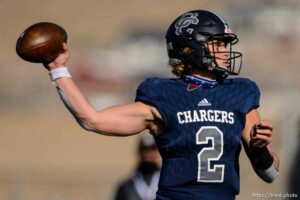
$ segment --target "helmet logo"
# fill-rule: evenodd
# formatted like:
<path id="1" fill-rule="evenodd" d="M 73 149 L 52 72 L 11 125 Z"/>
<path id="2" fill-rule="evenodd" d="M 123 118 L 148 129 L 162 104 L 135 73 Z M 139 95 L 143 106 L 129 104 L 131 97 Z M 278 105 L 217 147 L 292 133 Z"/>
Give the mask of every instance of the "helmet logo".
<path id="1" fill-rule="evenodd" d="M 182 33 L 182 29 L 187 27 L 191 25 L 189 24 L 194 24 L 194 25 L 198 24 L 199 20 L 197 17 L 198 15 L 198 13 L 185 13 L 175 24 L 175 34 L 178 35 Z M 191 35 L 192 29 L 189 29 L 190 30 L 188 31 Z"/>
<path id="2" fill-rule="evenodd" d="M 225 28 L 225 31 L 223 32 L 228 33 L 233 33 L 233 31 L 229 28 Z"/>

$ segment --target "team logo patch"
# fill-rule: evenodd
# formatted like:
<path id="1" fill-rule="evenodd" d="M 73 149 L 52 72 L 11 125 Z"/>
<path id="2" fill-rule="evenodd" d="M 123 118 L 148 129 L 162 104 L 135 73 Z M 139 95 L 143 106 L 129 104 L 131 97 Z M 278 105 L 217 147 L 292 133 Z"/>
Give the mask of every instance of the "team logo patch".
<path id="1" fill-rule="evenodd" d="M 193 24 L 195 25 L 199 23 L 199 21 L 197 17 L 198 15 L 198 13 L 185 13 L 175 24 L 175 34 L 178 35 L 182 33 L 182 29 L 187 27 L 191 25 L 189 24 Z M 191 34 L 193 30 L 193 29 L 189 28 L 188 31 Z"/>

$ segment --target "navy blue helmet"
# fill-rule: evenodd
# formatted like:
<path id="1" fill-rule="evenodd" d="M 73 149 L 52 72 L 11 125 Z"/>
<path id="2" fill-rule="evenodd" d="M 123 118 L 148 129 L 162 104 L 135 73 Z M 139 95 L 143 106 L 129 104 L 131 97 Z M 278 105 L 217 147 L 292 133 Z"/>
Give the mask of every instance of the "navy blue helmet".
<path id="1" fill-rule="evenodd" d="M 168 54 L 170 62 L 180 60 L 186 65 L 200 68 L 212 72 L 220 79 L 224 79 L 229 75 L 238 75 L 240 71 L 242 63 L 242 54 L 239 52 L 232 51 L 232 46 L 238 42 L 238 38 L 233 32 L 225 20 L 217 14 L 209 11 L 201 10 L 195 10 L 183 14 L 176 19 L 170 26 L 165 36 L 167 45 Z M 227 69 L 220 67 L 216 62 L 214 54 L 217 53 L 209 51 L 206 44 L 210 41 L 220 40 L 226 44 L 226 52 L 217 52 L 220 53 L 227 53 L 228 65 Z M 191 50 L 188 54 L 183 51 L 187 47 Z"/>

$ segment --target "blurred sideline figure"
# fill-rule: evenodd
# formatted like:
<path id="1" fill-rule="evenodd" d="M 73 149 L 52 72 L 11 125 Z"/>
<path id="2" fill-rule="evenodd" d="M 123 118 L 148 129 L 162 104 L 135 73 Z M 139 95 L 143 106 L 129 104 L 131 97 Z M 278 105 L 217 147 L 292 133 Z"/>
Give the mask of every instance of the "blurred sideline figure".
<path id="1" fill-rule="evenodd" d="M 162 165 L 156 200 L 210 200 L 214 199 L 233 200 L 240 191 L 239 158 L 242 143 L 254 170 L 261 179 L 269 183 L 273 182 L 279 173 L 279 158 L 271 147 L 273 132 L 273 126 L 270 121 L 261 119 L 258 110 L 260 99 L 260 91 L 255 82 L 246 78 L 230 78 L 229 75 L 238 75 L 242 64 L 242 53 L 233 50 L 233 46 L 238 43 L 238 37 L 231 29 L 225 20 L 218 14 L 203 10 L 195 10 L 183 14 L 174 20 L 167 31 L 166 36 L 166 43 L 170 66 L 177 78 L 148 78 L 138 86 L 135 102 L 111 107 L 98 111 L 89 102 L 74 82 L 66 66 L 69 55 L 68 45 L 64 44 L 64 50 L 53 62 L 44 64 L 48 70 L 62 100 L 81 126 L 86 130 L 109 136 L 130 136 L 149 130 L 154 137 L 162 159 Z"/>
<path id="2" fill-rule="evenodd" d="M 114 200 L 154 200 L 158 188 L 158 184 L 160 172 L 160 158 L 159 153 L 157 147 L 153 138 L 150 134 L 144 134 L 139 140 L 137 152 L 138 156 L 138 161 L 137 166 L 132 175 L 124 181 L 119 184 L 116 191 Z"/>

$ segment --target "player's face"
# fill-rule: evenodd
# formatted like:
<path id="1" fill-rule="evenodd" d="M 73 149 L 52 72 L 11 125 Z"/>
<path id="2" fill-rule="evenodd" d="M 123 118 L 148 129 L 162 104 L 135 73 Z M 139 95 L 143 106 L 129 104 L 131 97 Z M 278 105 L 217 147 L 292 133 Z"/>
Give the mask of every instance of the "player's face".
<path id="1" fill-rule="evenodd" d="M 229 65 L 229 60 L 228 62 L 229 55 L 228 50 L 227 50 L 225 42 L 224 42 L 220 40 L 212 40 L 207 43 L 207 47 L 212 56 L 214 60 L 213 64 L 212 62 L 212 67 L 214 67 L 217 65 L 220 67 L 225 68 L 227 69 Z"/>

